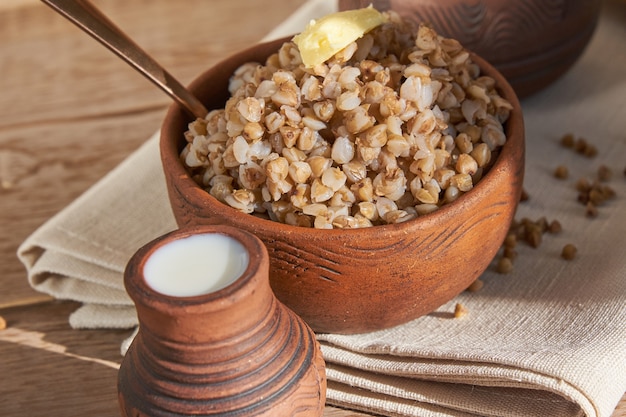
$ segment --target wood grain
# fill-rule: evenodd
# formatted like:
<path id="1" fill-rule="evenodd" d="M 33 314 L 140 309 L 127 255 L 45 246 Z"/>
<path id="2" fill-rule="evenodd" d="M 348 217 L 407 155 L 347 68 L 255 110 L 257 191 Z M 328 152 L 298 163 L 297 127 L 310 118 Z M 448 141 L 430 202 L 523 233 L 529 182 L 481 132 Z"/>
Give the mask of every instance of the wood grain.
<path id="1" fill-rule="evenodd" d="M 67 317 L 79 306 L 71 302 L 50 301 L 50 297 L 34 292 L 27 284 L 25 270 L 15 256 L 18 245 L 39 226 L 70 203 L 132 152 L 157 129 L 170 100 L 129 67 L 68 22 L 36 0 L 1 0 L 0 6 L 0 163 L 0 314 L 7 322 L 9 331 L 19 330 L 44 344 L 48 350 L 1 339 L 11 333 L 0 333 L 0 399 L 0 417 L 21 415 L 58 417 L 75 416 L 119 416 L 116 389 L 117 370 L 111 364 L 120 363 L 119 345 L 131 332 L 120 330 L 73 330 L 68 326 Z M 247 0 L 242 14 L 242 0 L 187 0 L 180 2 L 165 0 L 92 0 L 114 21 L 185 84 L 204 69 L 234 51 L 242 49 L 260 38 L 306 0 Z M 325 417 L 363 417 L 368 415 L 326 406 Z M 626 396 L 614 412 L 612 417 L 626 417 Z"/>
<path id="2" fill-rule="evenodd" d="M 0 9 L 0 110 L 0 224 L 11 226 L 11 232 L 0 234 L 0 264 L 3 268 L 0 305 L 36 295 L 27 284 L 24 269 L 15 256 L 18 245 L 41 224 L 63 208 L 126 157 L 159 128 L 170 99 L 118 58 L 42 3 L 30 3 L 18 8 Z M 268 8 L 264 1 L 255 0 L 246 2 L 247 13 L 240 13 L 240 3 L 226 0 L 210 2 L 210 8 L 203 0 L 187 0 L 185 5 L 192 14 L 179 12 L 180 2 L 144 0 L 101 0 L 93 1 L 123 29 L 185 84 L 204 69 L 235 51 L 245 48 L 262 37 L 300 5 L 303 0 L 283 0 Z"/>
<path id="3" fill-rule="evenodd" d="M 22 415 L 56 417 L 81 416 L 119 416 L 116 390 L 117 370 L 112 367 L 88 361 L 87 358 L 98 358 L 119 365 L 121 358 L 118 348 L 120 342 L 130 335 L 130 331 L 120 330 L 73 330 L 67 323 L 67 316 L 79 306 L 75 303 L 52 301 L 33 305 L 0 309 L 0 314 L 7 321 L 8 329 L 19 329 L 31 333 L 40 332 L 46 342 L 65 347 L 68 354 L 80 356 L 82 359 L 49 351 L 6 342 L 0 332 L 0 368 L 6 377 L 0 379 L 0 398 L 7 399 L 0 408 L 0 417 L 11 417 Z M 367 417 L 372 415 L 326 406 L 324 417 Z M 611 417 L 626 417 L 626 394 L 613 413 Z"/>

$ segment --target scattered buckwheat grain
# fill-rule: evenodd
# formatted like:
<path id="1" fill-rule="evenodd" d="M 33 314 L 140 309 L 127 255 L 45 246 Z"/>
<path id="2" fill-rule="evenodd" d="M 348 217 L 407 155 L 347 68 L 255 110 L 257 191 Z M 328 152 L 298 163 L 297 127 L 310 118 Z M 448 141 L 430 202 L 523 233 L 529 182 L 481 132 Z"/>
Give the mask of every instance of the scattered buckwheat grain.
<path id="1" fill-rule="evenodd" d="M 577 253 L 577 248 L 575 245 L 571 244 L 566 244 L 563 248 L 561 253 L 561 257 L 566 260 L 572 260 L 576 257 Z"/>
<path id="2" fill-rule="evenodd" d="M 549 225 L 548 227 L 548 231 L 553 234 L 556 234 L 561 232 L 562 231 L 562 227 L 561 223 L 557 220 L 553 220 Z"/>
<path id="3" fill-rule="evenodd" d="M 578 153 L 587 157 L 591 158 L 597 156 L 597 149 L 594 145 L 590 144 L 585 138 L 580 138 L 575 141 L 573 149 Z"/>
<path id="4" fill-rule="evenodd" d="M 510 273 L 513 269 L 513 264 L 511 259 L 506 257 L 503 257 L 498 260 L 497 267 L 497 272 L 502 274 L 506 274 Z"/>
<path id="5" fill-rule="evenodd" d="M 611 169 L 605 165 L 601 165 L 598 169 L 597 173 L 599 182 L 605 182 L 609 181 L 612 177 L 612 173 L 613 174 Z"/>
<path id="6" fill-rule="evenodd" d="M 575 143 L 575 138 L 573 134 L 571 133 L 566 133 L 561 137 L 560 142 L 562 146 L 569 148 L 573 148 Z"/>
<path id="7" fill-rule="evenodd" d="M 590 218 L 594 218 L 598 216 L 598 210 L 595 204 L 593 204 L 590 200 L 586 205 L 585 212 L 586 216 Z"/>
<path id="8" fill-rule="evenodd" d="M 596 156 L 598 151 L 596 147 L 583 138 L 576 138 L 572 133 L 567 133 L 561 137 L 560 142 L 563 147 L 569 148 L 582 155 L 591 158 Z"/>
<path id="9" fill-rule="evenodd" d="M 569 171 L 567 167 L 562 165 L 558 165 L 554 172 L 554 176 L 559 179 L 567 179 L 569 176 Z"/>
<path id="10" fill-rule="evenodd" d="M 457 318 L 461 318 L 467 315 L 469 312 L 465 306 L 460 303 L 457 303 L 455 306 L 454 317 Z"/>

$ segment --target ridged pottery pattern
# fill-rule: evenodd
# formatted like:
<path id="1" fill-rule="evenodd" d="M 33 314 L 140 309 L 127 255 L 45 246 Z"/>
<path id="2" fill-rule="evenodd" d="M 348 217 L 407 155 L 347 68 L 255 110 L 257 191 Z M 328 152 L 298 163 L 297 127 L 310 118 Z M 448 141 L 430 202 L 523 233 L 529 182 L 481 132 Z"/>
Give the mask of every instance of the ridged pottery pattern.
<path id="1" fill-rule="evenodd" d="M 123 416 L 232 416 L 292 416 L 309 417 L 323 416 L 326 383 L 323 359 L 313 332 L 302 320 L 275 298 L 268 281 L 269 256 L 260 240 L 248 233 L 225 226 L 207 226 L 175 231 L 150 243 L 138 251 L 129 262 L 125 275 L 125 285 L 136 306 L 140 324 L 139 331 L 121 365 L 118 382 L 119 401 Z M 249 251 L 250 263 L 243 275 L 227 287 L 209 294 L 189 297 L 172 297 L 155 292 L 145 282 L 142 269 L 148 257 L 160 246 L 170 241 L 199 233 L 220 233 L 237 239 Z M 186 270 L 182 266 L 179 273 L 184 274 Z"/>

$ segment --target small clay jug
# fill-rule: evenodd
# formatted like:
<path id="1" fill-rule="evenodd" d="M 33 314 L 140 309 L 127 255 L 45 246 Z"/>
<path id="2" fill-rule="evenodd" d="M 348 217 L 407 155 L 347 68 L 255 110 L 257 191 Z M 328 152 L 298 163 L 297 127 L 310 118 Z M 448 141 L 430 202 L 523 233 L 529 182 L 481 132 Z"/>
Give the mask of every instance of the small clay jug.
<path id="1" fill-rule="evenodd" d="M 140 326 L 136 336 L 123 359 L 118 377 L 118 395 L 122 416 L 148 416 L 322 416 L 325 402 L 326 381 L 323 358 L 313 332 L 299 317 L 276 299 L 269 285 L 269 262 L 267 250 L 260 240 L 251 234 L 229 226 L 199 226 L 169 233 L 145 245 L 130 259 L 125 272 L 125 287 L 136 306 Z M 225 287 L 205 294 L 176 296 L 158 291 L 146 279 L 144 267 L 158 249 L 193 236 L 207 236 L 217 234 L 236 240 L 247 251 L 248 263 L 241 275 Z M 186 264 L 175 265 L 176 274 L 167 278 L 176 281 L 186 274 Z"/>

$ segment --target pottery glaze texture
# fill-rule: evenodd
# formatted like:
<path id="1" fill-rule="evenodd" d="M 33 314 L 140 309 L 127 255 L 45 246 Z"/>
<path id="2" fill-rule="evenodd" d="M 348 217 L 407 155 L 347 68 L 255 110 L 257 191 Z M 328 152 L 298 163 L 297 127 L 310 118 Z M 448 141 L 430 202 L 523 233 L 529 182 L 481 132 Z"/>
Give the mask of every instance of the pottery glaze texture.
<path id="1" fill-rule="evenodd" d="M 401 15 L 417 22 L 428 22 L 442 35 L 457 39 L 468 49 L 476 53 L 496 67 L 509 81 L 520 98 L 528 96 L 544 88 L 560 77 L 576 62 L 590 40 L 597 23 L 601 1 L 596 0 L 405 0 L 339 0 L 340 10 L 366 7 L 370 4 L 380 10 L 395 10 Z"/>
<path id="2" fill-rule="evenodd" d="M 175 231 L 151 242 L 138 251 L 129 262 L 125 274 L 126 290 L 135 303 L 140 324 L 138 333 L 123 360 L 118 376 L 118 397 L 123 416 L 166 416 L 213 415 L 237 417 L 260 416 L 267 417 L 282 416 L 318 417 L 323 415 L 326 385 L 324 360 L 314 334 L 303 320 L 277 300 L 270 288 L 268 276 L 269 262 L 267 252 L 261 242 L 249 233 L 223 226 L 207 226 Z M 156 247 L 174 239 L 202 233 L 220 233 L 237 239 L 250 254 L 250 264 L 240 278 L 221 290 L 197 296 L 175 297 L 159 293 L 151 289 L 144 279 L 142 269 L 147 259 Z M 178 273 L 185 274 L 184 265 Z"/>
<path id="3" fill-rule="evenodd" d="M 382 329 L 404 323 L 432 311 L 466 289 L 488 266 L 500 247 L 508 230 L 521 194 L 524 168 L 524 130 L 521 109 L 515 93 L 503 77 L 485 61 L 476 56 L 475 60 L 487 75 L 494 77 L 502 95 L 513 104 L 514 109 L 505 127 L 507 141 L 491 169 L 471 191 L 433 213 L 403 223 L 348 230 L 324 230 L 286 225 L 240 212 L 216 200 L 192 180 L 180 161 L 179 154 L 185 142 L 183 134 L 190 120 L 177 105 L 171 107 L 161 128 L 161 153 L 172 209 L 179 225 L 183 227 L 200 224 L 227 224 L 253 233 L 263 241 L 270 255 L 270 282 L 277 297 L 300 316 L 317 332 L 358 333 Z M 229 77 L 240 64 L 251 61 L 262 62 L 283 43 L 284 39 L 253 47 L 229 58 L 206 72 L 193 82 L 190 88 L 211 108 L 222 108 L 228 96 L 227 86 Z"/>

